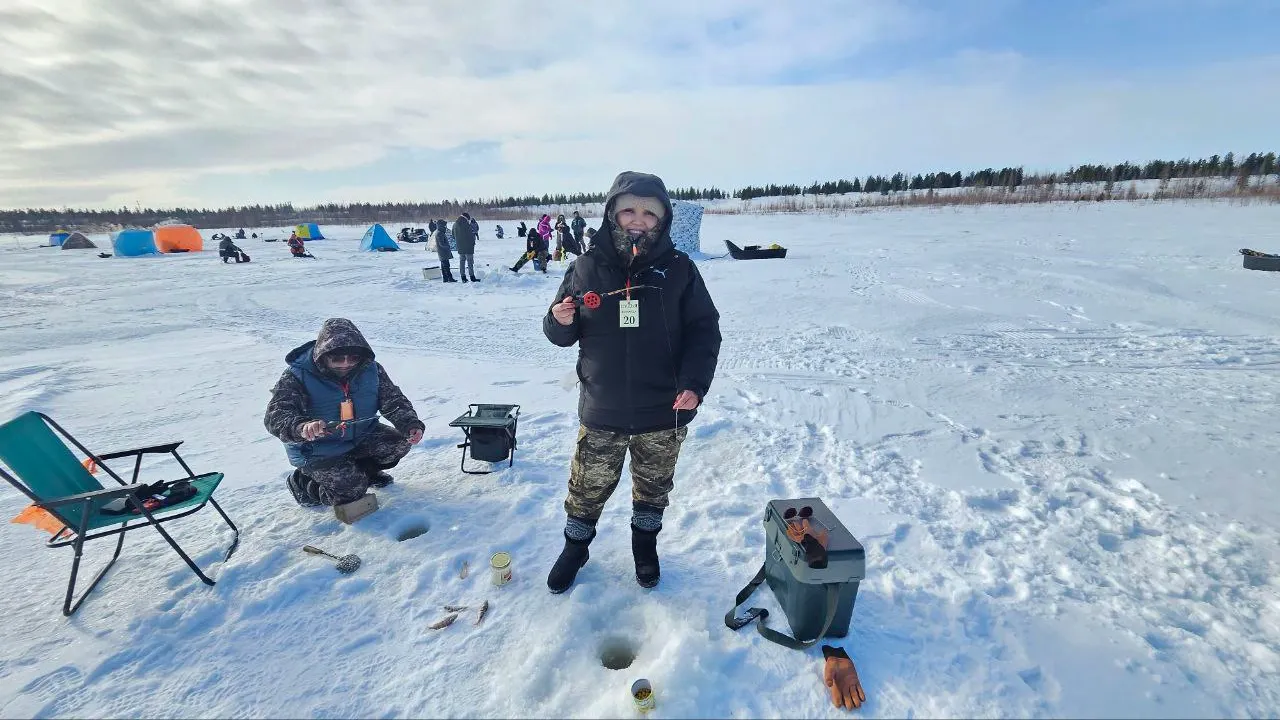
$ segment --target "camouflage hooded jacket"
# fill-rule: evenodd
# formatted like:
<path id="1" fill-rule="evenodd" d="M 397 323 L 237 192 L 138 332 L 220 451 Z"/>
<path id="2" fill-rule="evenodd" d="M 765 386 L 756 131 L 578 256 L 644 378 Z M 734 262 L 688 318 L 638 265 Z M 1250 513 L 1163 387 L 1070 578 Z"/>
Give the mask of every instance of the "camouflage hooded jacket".
<path id="1" fill-rule="evenodd" d="M 352 378 L 367 370 L 367 364 L 372 364 L 377 372 L 376 410 L 404 435 L 414 429 L 425 430 L 411 403 L 376 360 L 373 351 L 353 322 L 343 318 L 332 318 L 325 321 L 317 338 L 289 352 L 284 359 L 289 366 L 274 386 L 264 419 L 266 430 L 285 443 L 300 443 L 304 441 L 298 431 L 303 423 L 320 418 L 321 414 L 312 404 L 312 400 L 299 373 L 299 364 L 310 364 L 335 384 L 339 379 L 328 374 L 322 359 L 325 354 L 338 351 L 365 354 L 365 360 L 346 375 Z"/>

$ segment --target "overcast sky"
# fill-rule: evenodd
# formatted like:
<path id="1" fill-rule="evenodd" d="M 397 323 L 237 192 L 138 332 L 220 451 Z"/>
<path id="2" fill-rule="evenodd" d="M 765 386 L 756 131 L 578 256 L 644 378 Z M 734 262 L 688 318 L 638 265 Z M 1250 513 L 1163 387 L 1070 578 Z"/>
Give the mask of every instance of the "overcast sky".
<path id="1" fill-rule="evenodd" d="M 1032 171 L 1073 165 L 1280 149 L 1280 2 L 1267 0 L 505 0 L 0 0 L 0 207 L 217 206 L 252 203 L 447 199 L 547 192 L 602 191 L 622 168 L 656 172 L 673 187 L 795 182 L 1021 164 Z"/>

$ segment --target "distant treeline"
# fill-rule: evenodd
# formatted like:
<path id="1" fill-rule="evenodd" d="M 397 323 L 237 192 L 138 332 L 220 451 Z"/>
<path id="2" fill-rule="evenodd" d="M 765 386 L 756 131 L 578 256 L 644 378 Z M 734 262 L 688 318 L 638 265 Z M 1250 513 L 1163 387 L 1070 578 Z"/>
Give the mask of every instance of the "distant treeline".
<path id="1" fill-rule="evenodd" d="M 1126 162 L 1115 165 L 1083 165 L 1071 168 L 1067 172 L 1042 175 L 1027 175 L 1022 168 L 984 169 L 967 173 L 946 171 L 911 175 L 901 172 L 891 176 L 871 175 L 864 179 L 842 180 L 813 183 L 807 186 L 770 184 L 762 187 L 749 186 L 736 191 L 732 196 L 744 200 L 759 197 L 860 193 L 887 193 L 911 190 L 937 190 L 966 187 L 1017 187 L 1025 185 L 1043 185 L 1214 177 L 1237 178 L 1273 174 L 1277 172 L 1276 153 L 1252 153 L 1238 164 L 1232 152 L 1222 156 L 1215 155 L 1207 159 L 1157 160 L 1141 165 Z"/>
<path id="2" fill-rule="evenodd" d="M 421 203 L 334 203 L 297 207 L 290 203 L 213 209 L 174 208 L 160 209 L 124 207 L 118 210 L 46 209 L 0 210 L 0 232 L 44 232 L 60 227 L 91 230 L 115 227 L 148 227 L 167 220 L 177 220 L 201 227 L 256 227 L 287 226 L 302 222 L 333 224 L 357 224 L 377 222 L 422 222 L 438 218 L 454 219 L 464 211 L 483 219 L 488 212 L 520 207 L 589 205 L 603 202 L 605 193 L 577 193 Z M 1240 188 L 1252 177 L 1276 174 L 1276 152 L 1252 153 L 1240 161 L 1231 152 L 1204 159 L 1156 160 L 1140 165 L 1125 162 L 1114 165 L 1080 165 L 1062 173 L 1026 174 L 1023 168 L 983 169 L 966 173 L 945 171 L 916 174 L 899 172 L 887 177 L 879 175 L 799 185 L 746 186 L 730 193 L 718 188 L 674 188 L 672 197 L 685 200 L 753 199 L 758 197 L 863 193 L 887 194 L 900 191 L 963 188 L 1038 186 L 1081 183 L 1194 178 L 1235 178 Z"/>

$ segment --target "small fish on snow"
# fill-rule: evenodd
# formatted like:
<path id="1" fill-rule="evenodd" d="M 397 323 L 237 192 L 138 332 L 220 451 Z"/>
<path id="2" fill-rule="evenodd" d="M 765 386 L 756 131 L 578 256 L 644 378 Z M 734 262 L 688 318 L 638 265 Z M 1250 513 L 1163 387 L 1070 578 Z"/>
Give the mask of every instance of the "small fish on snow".
<path id="1" fill-rule="evenodd" d="M 438 630 L 448 627 L 455 622 L 458 617 L 458 613 L 454 612 L 441 620 L 428 626 L 429 629 Z"/>

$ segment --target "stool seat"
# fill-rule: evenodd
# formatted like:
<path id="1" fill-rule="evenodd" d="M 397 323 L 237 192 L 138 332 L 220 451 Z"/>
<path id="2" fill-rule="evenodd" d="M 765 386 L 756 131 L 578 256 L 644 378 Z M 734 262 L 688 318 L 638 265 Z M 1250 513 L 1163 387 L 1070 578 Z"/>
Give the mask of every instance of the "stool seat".
<path id="1" fill-rule="evenodd" d="M 478 471 L 468 470 L 465 465 L 468 447 L 473 460 L 493 463 L 508 459 L 509 467 L 513 466 L 516 443 L 516 433 L 520 406 L 513 404 L 469 404 L 467 412 L 450 422 L 449 426 L 462 428 L 465 440 L 457 446 L 463 450 L 461 469 L 466 474 L 487 474 L 493 471 Z"/>

